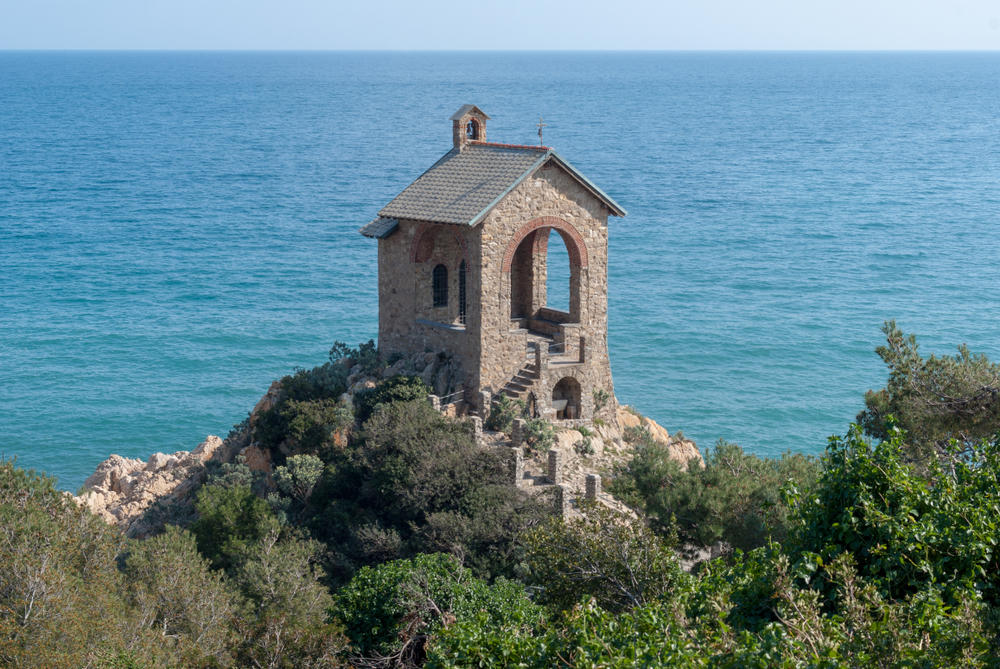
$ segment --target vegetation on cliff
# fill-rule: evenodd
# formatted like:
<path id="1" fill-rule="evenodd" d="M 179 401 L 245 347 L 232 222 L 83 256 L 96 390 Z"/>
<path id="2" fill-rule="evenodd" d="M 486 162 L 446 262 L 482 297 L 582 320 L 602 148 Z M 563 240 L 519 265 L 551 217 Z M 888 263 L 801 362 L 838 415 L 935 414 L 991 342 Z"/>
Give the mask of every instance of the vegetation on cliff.
<path id="1" fill-rule="evenodd" d="M 542 667 L 999 666 L 1000 658 L 1000 458 L 992 363 L 962 350 L 955 358 L 920 358 L 915 342 L 887 323 L 888 346 L 878 350 L 891 369 L 887 388 L 868 395 L 860 426 L 830 441 L 823 457 L 758 458 L 722 441 L 705 457 L 705 466 L 680 467 L 643 429 L 634 430 L 635 457 L 620 469 L 608 488 L 635 510 L 633 516 L 582 503 L 579 517 L 565 521 L 549 516 L 546 504 L 508 484 L 507 465 L 495 451 L 477 447 L 467 425 L 444 417 L 427 405 L 425 383 L 412 377 L 389 378 L 345 401 L 352 368 L 379 365 L 373 346 L 336 347 L 328 364 L 285 377 L 256 417 L 238 427 L 227 442 L 251 443 L 270 450 L 273 470 L 238 461 L 209 466 L 189 508 L 160 511 L 176 521 L 148 539 L 131 539 L 71 501 L 45 477 L 0 462 L 0 667 Z M 718 556 L 685 571 L 680 560 L 685 551 L 714 547 Z"/>

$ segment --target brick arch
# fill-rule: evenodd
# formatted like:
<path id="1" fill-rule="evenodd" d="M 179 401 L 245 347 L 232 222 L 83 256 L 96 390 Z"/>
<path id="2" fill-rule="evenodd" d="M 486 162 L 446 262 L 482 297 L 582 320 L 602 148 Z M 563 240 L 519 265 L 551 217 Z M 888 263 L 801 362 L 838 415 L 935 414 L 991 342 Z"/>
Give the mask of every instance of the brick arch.
<path id="1" fill-rule="evenodd" d="M 438 235 L 444 233 L 443 225 L 424 223 L 417 230 L 410 247 L 410 258 L 412 263 L 423 263 L 430 259 L 434 250 L 434 242 Z M 460 249 L 459 257 L 455 259 L 454 266 L 458 267 L 463 259 L 469 262 L 467 241 L 460 231 L 453 228 L 451 231 Z"/>
<path id="2" fill-rule="evenodd" d="M 588 264 L 588 255 L 585 243 L 578 230 L 570 223 L 560 218 L 551 216 L 544 216 L 532 220 L 520 228 L 511 240 L 505 252 L 502 267 L 502 273 L 510 273 L 515 252 L 525 238 L 532 233 L 542 228 L 552 228 L 558 231 L 566 245 L 571 266 L 586 268 Z"/>

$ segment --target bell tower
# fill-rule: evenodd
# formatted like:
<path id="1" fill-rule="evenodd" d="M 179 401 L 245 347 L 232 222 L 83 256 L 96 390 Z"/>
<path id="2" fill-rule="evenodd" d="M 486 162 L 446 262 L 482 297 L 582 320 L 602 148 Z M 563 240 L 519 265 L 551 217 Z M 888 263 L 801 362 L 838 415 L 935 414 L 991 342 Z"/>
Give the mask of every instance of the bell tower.
<path id="1" fill-rule="evenodd" d="M 462 150 L 467 145 L 477 142 L 482 143 L 486 142 L 486 122 L 490 117 L 476 106 L 466 104 L 451 116 L 453 131 L 453 145 L 454 149 Z"/>

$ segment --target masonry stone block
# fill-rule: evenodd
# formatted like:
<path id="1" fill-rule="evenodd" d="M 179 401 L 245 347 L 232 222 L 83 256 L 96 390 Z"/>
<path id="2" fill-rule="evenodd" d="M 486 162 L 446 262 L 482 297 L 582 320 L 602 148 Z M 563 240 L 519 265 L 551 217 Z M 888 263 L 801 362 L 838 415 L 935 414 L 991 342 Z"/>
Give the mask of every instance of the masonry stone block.
<path id="1" fill-rule="evenodd" d="M 602 484 L 600 475 L 595 474 L 589 474 L 586 476 L 585 491 L 585 495 L 588 500 L 596 501 L 601 493 L 601 486 Z"/>
<path id="2" fill-rule="evenodd" d="M 472 427 L 472 432 L 474 440 L 478 442 L 482 439 L 483 425 L 483 420 L 478 416 L 472 415 L 468 419 Z"/>
<path id="3" fill-rule="evenodd" d="M 523 419 L 514 419 L 512 424 L 511 441 L 513 446 L 522 446 L 525 436 L 526 421 Z"/>
<path id="4" fill-rule="evenodd" d="M 553 487 L 554 491 L 554 511 L 556 515 L 564 519 L 568 516 L 570 507 L 570 496 L 567 487 L 563 485 L 557 485 Z"/>
<path id="5" fill-rule="evenodd" d="M 556 484 L 560 483 L 563 466 L 563 457 L 561 452 L 555 449 L 551 449 L 548 453 L 548 464 L 547 477 L 550 482 Z"/>
<path id="6" fill-rule="evenodd" d="M 511 455 L 510 464 L 512 480 L 515 485 L 519 485 L 524 480 L 524 455 L 523 448 L 516 446 L 511 448 Z"/>

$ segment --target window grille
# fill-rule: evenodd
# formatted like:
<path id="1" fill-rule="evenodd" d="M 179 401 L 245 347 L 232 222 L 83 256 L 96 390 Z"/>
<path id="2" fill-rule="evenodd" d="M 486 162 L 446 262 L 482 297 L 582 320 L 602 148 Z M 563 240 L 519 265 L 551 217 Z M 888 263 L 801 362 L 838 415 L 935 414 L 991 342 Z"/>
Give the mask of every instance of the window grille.
<path id="1" fill-rule="evenodd" d="M 466 324 L 466 264 L 464 260 L 460 263 L 459 272 L 459 322 L 464 325 Z"/>
<path id="2" fill-rule="evenodd" d="M 448 303 L 448 292 L 447 269 L 443 264 L 438 264 L 433 271 L 433 303 L 434 307 L 445 307 Z"/>

